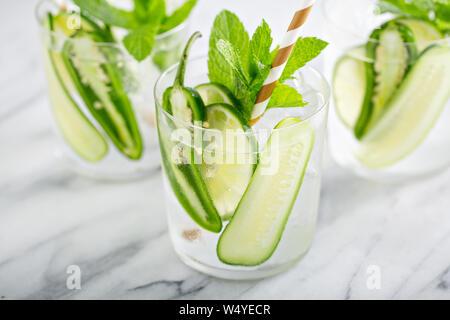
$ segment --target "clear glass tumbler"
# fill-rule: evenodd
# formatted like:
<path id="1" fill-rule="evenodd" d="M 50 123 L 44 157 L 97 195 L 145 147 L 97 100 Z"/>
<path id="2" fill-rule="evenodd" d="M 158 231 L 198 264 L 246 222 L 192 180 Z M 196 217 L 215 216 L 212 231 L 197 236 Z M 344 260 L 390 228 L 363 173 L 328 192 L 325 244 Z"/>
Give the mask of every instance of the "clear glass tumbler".
<path id="1" fill-rule="evenodd" d="M 320 194 L 324 140 L 328 113 L 329 87 L 321 74 L 306 66 L 296 73 L 296 79 L 289 84 L 298 89 L 309 104 L 301 108 L 270 109 L 250 131 L 219 131 L 206 128 L 200 124 L 193 125 L 175 118 L 162 108 L 163 91 L 173 85 L 177 66 L 173 66 L 161 76 L 155 87 L 155 96 L 160 145 L 164 170 L 164 178 L 169 229 L 175 251 L 183 262 L 197 270 L 216 277 L 228 279 L 255 279 L 270 276 L 285 270 L 303 258 L 310 248 L 315 230 Z M 256 246 L 256 251 L 270 249 L 272 253 L 259 263 L 226 263 L 218 243 L 228 225 L 241 223 L 234 221 L 237 206 L 243 215 L 263 211 L 266 207 L 287 208 L 287 216 L 266 216 L 254 225 L 250 225 L 249 232 L 235 237 L 236 248 L 249 242 Z M 211 198 L 215 207 L 220 214 L 222 228 L 210 232 L 196 221 L 194 209 L 198 207 L 205 208 L 206 198 Z M 186 86 L 194 87 L 208 82 L 207 59 L 203 57 L 187 61 Z M 281 223 L 282 227 L 277 241 L 271 242 L 251 236 L 255 230 L 269 230 Z M 275 125 L 289 116 L 303 121 L 276 129 Z M 313 138 L 309 146 L 305 141 L 306 133 L 299 133 L 302 127 L 310 127 Z M 309 161 L 302 163 L 296 160 L 296 153 L 305 154 L 309 151 Z M 289 174 L 298 174 L 301 169 L 303 174 L 299 181 L 293 182 L 289 180 Z M 284 197 L 284 192 L 294 192 L 293 200 Z M 193 163 L 189 161 L 191 154 L 199 156 Z M 265 153 L 278 155 L 268 160 Z M 236 144 L 229 147 L 228 142 L 233 139 Z M 228 253 L 233 255 L 233 248 L 228 247 Z M 240 210 L 249 206 L 254 209 Z M 250 194 L 259 194 L 252 199 Z"/>
<path id="2" fill-rule="evenodd" d="M 68 162 L 70 168 L 83 175 L 102 180 L 121 180 L 141 178 L 159 167 L 160 163 L 155 114 L 154 110 L 148 108 L 148 101 L 153 101 L 153 95 L 148 93 L 162 72 L 169 66 L 177 62 L 189 32 L 187 22 L 163 34 L 157 35 L 151 56 L 140 63 L 135 60 L 119 42 L 108 40 L 107 35 L 120 36 L 121 30 L 112 29 L 108 30 L 102 27 L 102 32 L 107 36 L 88 35 L 91 30 L 97 31 L 95 24 L 90 24 L 89 18 L 84 19 L 79 13 L 59 6 L 54 1 L 44 0 L 38 4 L 36 10 L 48 83 L 50 102 L 54 117 L 55 130 L 61 141 L 57 156 Z"/>
<path id="3" fill-rule="evenodd" d="M 450 77 L 450 51 L 449 40 L 428 24 L 416 19 L 398 18 L 389 13 L 377 14 L 376 0 L 327 0 L 322 3 L 323 12 L 327 22 L 327 37 L 331 41 L 326 53 L 326 75 L 331 79 L 334 99 L 329 122 L 329 146 L 332 156 L 341 166 L 358 175 L 368 179 L 388 183 L 399 183 L 427 176 L 449 167 L 450 163 Z M 396 47 L 395 33 L 385 34 L 384 39 L 373 37 L 372 33 L 388 22 L 408 27 L 408 33 L 414 35 L 414 40 L 409 42 L 404 40 L 402 47 Z M 387 91 L 389 82 L 392 78 L 379 76 L 372 79 L 374 86 L 370 86 L 367 76 L 367 70 L 383 70 L 389 77 L 389 71 L 393 72 L 404 65 L 406 70 L 401 81 L 392 92 Z M 377 114 L 369 123 L 363 118 L 369 104 Z M 374 98 L 386 99 L 380 112 Z M 368 56 L 372 48 L 377 48 L 376 55 L 384 59 L 375 60 L 373 56 Z M 368 88 L 373 88 L 372 100 L 367 100 Z M 367 126 L 366 132 L 358 136 L 362 126 Z M 407 53 L 411 58 L 405 62 L 404 58 Z M 405 27 L 396 27 L 403 33 Z M 382 49 L 380 41 L 384 41 Z M 383 56 L 381 50 L 385 50 Z"/>

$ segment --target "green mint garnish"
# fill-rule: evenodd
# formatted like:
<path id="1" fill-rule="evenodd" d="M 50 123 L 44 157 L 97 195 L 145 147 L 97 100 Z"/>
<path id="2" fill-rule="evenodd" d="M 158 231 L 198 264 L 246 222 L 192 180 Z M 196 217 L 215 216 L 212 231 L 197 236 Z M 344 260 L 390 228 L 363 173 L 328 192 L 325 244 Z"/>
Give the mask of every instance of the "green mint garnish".
<path id="1" fill-rule="evenodd" d="M 328 43 L 324 41 L 314 37 L 307 37 L 305 38 L 300 38 L 298 39 L 288 62 L 282 74 L 280 81 L 282 83 L 288 79 L 291 79 L 294 72 L 306 65 L 306 63 L 314 59 L 327 47 Z"/>
<path id="2" fill-rule="evenodd" d="M 152 51 L 156 35 L 166 32 L 176 27 L 185 21 L 195 6 L 198 0 L 188 0 L 170 15 L 166 15 L 166 4 L 165 0 L 134 0 L 134 7 L 133 11 L 128 11 L 117 8 L 111 5 L 105 0 L 74 0 L 74 3 L 80 7 L 81 11 L 89 15 L 102 21 L 105 25 L 119 27 L 128 30 L 128 34 L 123 38 L 124 45 L 129 52 L 136 60 L 141 61 L 150 55 Z"/>
<path id="3" fill-rule="evenodd" d="M 105 0 L 74 0 L 75 4 L 80 7 L 81 10 L 85 12 L 91 16 L 96 18 L 102 21 L 103 23 L 127 29 L 131 29 L 135 28 L 139 26 L 133 13 L 112 6 Z"/>
<path id="4" fill-rule="evenodd" d="M 225 60 L 232 69 L 234 73 L 238 76 L 240 81 L 247 87 L 250 85 L 249 78 L 246 71 L 243 66 L 238 52 L 228 40 L 219 39 L 216 44 L 217 49 L 222 55 Z"/>
<path id="5" fill-rule="evenodd" d="M 303 101 L 302 97 L 295 88 L 289 86 L 284 84 L 281 84 L 276 87 L 272 95 L 267 107 L 268 109 L 273 108 L 279 108 L 300 107 L 305 106 L 307 103 Z"/>
<path id="6" fill-rule="evenodd" d="M 196 5 L 198 0 L 187 0 L 184 4 L 174 11 L 170 16 L 166 16 L 163 20 L 158 33 L 163 33 L 168 31 L 176 27 L 185 21 L 189 16 L 192 10 L 195 6 Z"/>
<path id="7" fill-rule="evenodd" d="M 241 104 L 242 108 L 242 112 L 245 117 L 249 117 L 251 110 L 251 100 L 248 94 L 248 86 L 242 80 L 240 76 L 244 74 L 246 79 L 250 79 L 250 39 L 242 23 L 237 16 L 228 11 L 222 11 L 215 19 L 209 42 L 209 58 L 208 62 L 209 76 L 211 82 L 217 82 L 227 87 L 235 96 Z M 236 72 L 232 69 L 236 66 L 231 66 L 227 59 L 219 49 L 217 44 L 221 40 L 226 41 L 233 47 L 239 61 L 241 68 L 240 72 Z"/>
<path id="8" fill-rule="evenodd" d="M 271 51 L 273 41 L 268 24 L 263 20 L 251 38 L 245 29 L 242 23 L 236 15 L 224 9 L 216 18 L 211 32 L 208 64 L 210 81 L 224 85 L 233 93 L 240 103 L 241 111 L 246 120 L 250 119 L 252 110 L 258 94 L 271 69 L 271 65 L 278 49 Z M 316 38 L 299 38 L 289 59 L 284 72 L 269 102 L 268 108 L 300 107 L 306 105 L 301 95 L 297 90 L 282 83 L 293 77 L 294 72 L 319 55 L 322 50 L 327 46 L 326 42 Z"/>
<path id="9" fill-rule="evenodd" d="M 379 0 L 377 6 L 377 13 L 384 13 L 388 12 L 397 15 L 420 19 L 428 21 L 435 25 L 442 33 L 450 33 L 450 0 L 413 0 L 415 1 L 407 0 Z"/>

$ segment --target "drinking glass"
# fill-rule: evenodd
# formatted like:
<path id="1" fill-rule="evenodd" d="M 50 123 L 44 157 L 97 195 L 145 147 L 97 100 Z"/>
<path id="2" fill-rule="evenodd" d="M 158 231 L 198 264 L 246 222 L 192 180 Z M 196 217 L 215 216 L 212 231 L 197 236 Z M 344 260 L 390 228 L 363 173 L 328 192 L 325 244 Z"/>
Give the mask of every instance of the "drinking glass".
<path id="1" fill-rule="evenodd" d="M 436 70 L 429 68 L 420 75 L 416 75 L 417 64 L 426 51 L 434 47 L 449 48 L 449 38 L 405 43 L 405 50 L 417 50 L 420 58 L 409 65 L 409 71 L 387 105 L 386 110 L 376 127 L 360 139 L 356 139 L 354 131 L 360 112 L 359 108 L 364 94 L 364 76 L 359 79 L 354 77 L 355 72 L 363 75 L 365 67 L 378 68 L 375 60 L 367 56 L 366 45 L 379 45 L 379 40 L 369 39 L 372 32 L 395 16 L 388 14 L 377 14 L 375 0 L 324 0 L 322 7 L 327 24 L 327 33 L 330 43 L 326 53 L 326 76 L 331 79 L 333 90 L 333 106 L 330 113 L 328 143 L 332 156 L 338 164 L 355 174 L 368 179 L 388 183 L 399 183 L 431 175 L 449 167 L 450 163 L 450 117 L 448 73 L 440 80 L 435 76 Z M 402 62 L 392 55 L 385 55 L 385 64 L 391 69 Z M 446 102 L 437 105 L 433 102 L 439 94 L 446 95 Z M 337 74 L 337 68 L 344 66 L 350 71 Z M 402 102 L 405 108 L 400 111 L 394 107 Z M 337 101 L 344 96 L 346 100 L 337 107 Z M 406 86 L 410 86 L 408 95 L 404 93 Z M 449 68 L 447 62 L 441 69 Z M 439 62 L 449 61 L 448 57 Z"/>
<path id="2" fill-rule="evenodd" d="M 151 56 L 139 63 L 126 51 L 121 42 L 95 41 L 85 37 L 69 37 L 60 32 L 50 31 L 48 19 L 49 13 L 55 17 L 61 12 L 61 7 L 53 1 L 43 0 L 38 4 L 36 11 L 48 83 L 48 89 L 54 121 L 54 127 L 60 142 L 56 154 L 76 172 L 94 178 L 104 180 L 121 180 L 142 178 L 160 166 L 155 111 L 148 108 L 148 101 L 153 101 L 153 95 L 148 93 L 160 75 L 167 67 L 177 62 L 188 35 L 188 23 L 186 22 L 171 30 L 156 36 L 153 50 Z M 63 23 L 61 27 L 76 31 L 80 28 L 81 19 L 78 12 L 65 10 L 70 17 Z M 108 70 L 115 70 L 116 79 L 110 78 L 104 80 Z M 91 94 L 96 94 L 101 102 L 89 102 Z M 78 89 L 86 83 L 95 91 Z M 112 28 L 112 34 L 119 35 L 124 31 Z M 81 78 L 78 83 L 73 80 L 78 70 Z M 72 61 L 74 68 L 67 67 L 68 61 Z"/>
<path id="3" fill-rule="evenodd" d="M 244 132 L 220 131 L 206 128 L 200 124 L 187 123 L 174 117 L 163 109 L 163 94 L 167 88 L 173 85 L 177 69 L 176 64 L 163 74 L 157 82 L 154 90 L 161 152 L 164 170 L 163 174 L 169 230 L 174 249 L 183 262 L 195 269 L 213 276 L 228 279 L 254 279 L 266 277 L 284 271 L 304 257 L 311 246 L 315 231 L 320 195 L 323 151 L 327 120 L 329 97 L 329 87 L 320 73 L 307 66 L 296 72 L 296 77 L 289 84 L 300 91 L 308 103 L 305 107 L 270 109 L 252 129 Z M 296 127 L 306 125 L 311 127 L 315 136 L 310 155 L 298 195 L 295 199 L 280 239 L 275 247 L 272 255 L 262 264 L 250 266 L 230 265 L 221 261 L 218 256 L 217 249 L 218 241 L 230 220 L 230 216 L 222 218 L 223 229 L 217 233 L 202 228 L 190 215 L 186 209 L 185 201 L 196 197 L 196 190 L 203 190 L 203 195 L 207 194 L 212 195 L 217 210 L 230 212 L 232 222 L 234 210 L 246 191 L 251 177 L 246 177 L 250 163 L 255 164 L 260 158 L 259 168 L 269 136 L 272 144 L 276 136 L 284 147 L 298 147 L 298 151 L 306 149 L 301 136 L 296 133 Z M 187 61 L 185 85 L 191 88 L 208 81 L 207 58 L 201 57 Z M 266 174 L 281 179 L 288 173 L 282 164 L 286 159 L 275 158 L 263 165 L 267 170 Z M 278 122 L 287 117 L 294 117 L 303 121 L 278 129 L 273 129 Z M 262 194 L 255 205 L 255 209 L 263 207 L 268 200 Z M 193 164 L 186 160 L 192 151 L 201 158 Z M 236 146 L 223 148 L 232 137 L 236 140 Z M 250 140 L 257 142 L 258 147 L 252 148 L 245 147 Z M 192 173 L 194 165 L 200 173 L 200 178 Z M 292 164 L 296 171 L 301 164 L 294 161 Z M 212 162 L 207 158 L 213 154 L 217 163 Z M 288 190 L 293 190 L 294 185 L 283 185 Z M 228 184 L 230 176 L 234 174 L 233 183 Z M 237 239 L 243 244 L 246 239 Z M 196 144 L 196 136 L 201 142 Z"/>

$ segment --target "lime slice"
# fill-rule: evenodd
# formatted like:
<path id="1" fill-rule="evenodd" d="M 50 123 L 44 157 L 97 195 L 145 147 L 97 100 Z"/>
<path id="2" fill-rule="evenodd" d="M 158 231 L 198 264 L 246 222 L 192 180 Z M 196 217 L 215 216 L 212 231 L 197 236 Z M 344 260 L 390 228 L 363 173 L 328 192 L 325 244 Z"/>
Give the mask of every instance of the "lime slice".
<path id="1" fill-rule="evenodd" d="M 232 106 L 236 107 L 237 102 L 230 90 L 224 86 L 220 84 L 214 83 L 205 83 L 207 84 L 202 84 L 194 88 L 200 95 L 205 105 L 208 105 L 218 103 L 225 103 Z"/>
<path id="2" fill-rule="evenodd" d="M 366 166 L 372 168 L 381 168 L 389 166 L 404 158 L 412 152 L 420 145 L 436 122 L 447 102 L 450 94 L 450 47 L 434 46 L 425 51 L 413 67 L 387 107 L 385 112 L 361 141 L 360 148 L 357 153 L 358 159 Z"/>
<path id="3" fill-rule="evenodd" d="M 206 124 L 209 129 L 216 129 L 217 131 L 211 132 L 207 139 L 207 143 L 211 146 L 206 148 L 203 156 L 204 160 L 200 169 L 210 195 L 218 212 L 223 220 L 231 218 L 237 206 L 249 183 L 257 163 L 257 145 L 256 140 L 251 133 L 250 128 L 233 107 L 226 104 L 214 104 L 206 107 Z"/>
<path id="4" fill-rule="evenodd" d="M 422 20 L 412 19 L 402 19 L 398 21 L 406 25 L 410 28 L 413 33 L 418 49 L 421 51 L 427 47 L 434 42 L 443 38 L 443 36 L 438 29 L 428 22 Z"/>
<path id="5" fill-rule="evenodd" d="M 222 234 L 218 242 L 217 251 L 219 259 L 226 264 L 235 265 L 255 266 L 261 264 L 270 258 L 277 247 L 301 186 L 306 169 L 314 144 L 314 130 L 310 124 L 294 118 L 288 118 L 281 121 L 274 129 L 281 129 L 273 132 L 263 152 L 259 163 L 248 187 L 236 210 L 232 219 Z"/>
<path id="6" fill-rule="evenodd" d="M 365 47 L 359 47 L 349 50 L 336 64 L 333 79 L 334 98 L 336 111 L 341 120 L 348 128 L 353 129 L 360 115 L 366 91 L 366 68 L 364 59 L 365 57 Z"/>

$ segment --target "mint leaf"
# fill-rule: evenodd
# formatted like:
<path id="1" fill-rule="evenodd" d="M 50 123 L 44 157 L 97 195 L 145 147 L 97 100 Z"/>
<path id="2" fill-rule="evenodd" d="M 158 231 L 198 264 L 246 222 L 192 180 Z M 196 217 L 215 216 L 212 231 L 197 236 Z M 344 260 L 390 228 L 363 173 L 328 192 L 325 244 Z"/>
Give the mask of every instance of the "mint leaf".
<path id="1" fill-rule="evenodd" d="M 413 0 L 415 1 L 407 0 L 379 0 L 377 4 L 377 13 L 384 13 L 389 12 L 398 15 L 426 20 L 438 27 L 441 31 L 446 32 L 450 31 L 450 0 Z"/>
<path id="2" fill-rule="evenodd" d="M 165 0 L 134 0 L 134 10 L 133 12 L 137 20 L 139 21 L 141 25 L 153 24 L 154 25 L 160 25 L 165 16 L 166 7 Z"/>
<path id="3" fill-rule="evenodd" d="M 159 26 L 165 15 L 165 0 L 151 0 L 150 2 L 143 0 L 135 0 L 135 14 L 138 9 L 142 18 L 143 16 L 146 21 L 150 21 L 146 24 L 142 25 L 136 29 L 131 31 L 124 37 L 123 42 L 124 46 L 137 61 L 141 61 L 151 54 Z"/>
<path id="4" fill-rule="evenodd" d="M 174 11 L 171 15 L 167 17 L 163 20 L 158 33 L 163 33 L 168 31 L 176 27 L 185 21 L 189 16 L 192 10 L 195 6 L 197 4 L 198 0 L 189 0 L 184 3 L 184 4 Z"/>
<path id="5" fill-rule="evenodd" d="M 250 78 L 249 72 L 250 68 L 250 41 L 249 36 L 242 23 L 237 16 L 229 11 L 224 10 L 216 16 L 209 41 L 209 56 L 208 60 L 209 76 L 210 81 L 220 83 L 226 86 L 233 93 L 240 103 L 242 108 L 241 113 L 249 119 L 254 102 L 251 97 L 247 86 L 235 72 L 233 68 L 221 53 L 217 47 L 217 41 L 222 40 L 228 41 L 231 44 L 239 58 L 242 68 L 242 72 L 246 78 Z"/>
<path id="6" fill-rule="evenodd" d="M 136 28 L 139 25 L 135 18 L 134 13 L 117 8 L 112 6 L 105 0 L 74 0 L 75 4 L 80 7 L 81 11 L 87 12 L 87 14 L 100 20 L 106 24 L 128 29 Z"/>
<path id="7" fill-rule="evenodd" d="M 305 38 L 299 38 L 297 41 L 292 53 L 280 78 L 279 82 L 282 83 L 288 79 L 292 79 L 294 72 L 306 65 L 306 63 L 312 60 L 318 56 L 321 52 L 329 43 L 314 37 L 307 37 Z"/>
<path id="8" fill-rule="evenodd" d="M 257 28 L 250 42 L 250 46 L 252 58 L 253 62 L 255 62 L 259 72 L 261 70 L 259 66 L 262 65 L 266 67 L 272 63 L 273 59 L 272 59 L 270 50 L 273 40 L 271 36 L 271 30 L 266 22 L 263 20 L 261 25 Z"/>
<path id="9" fill-rule="evenodd" d="M 253 78 L 251 83 L 250 94 L 250 100 L 255 101 L 262 85 L 270 72 L 271 66 L 273 59 L 270 50 L 272 43 L 271 30 L 266 22 L 263 20 L 261 25 L 256 30 L 250 42 L 251 60 L 251 74 Z"/>
<path id="10" fill-rule="evenodd" d="M 239 77 L 243 83 L 247 86 L 249 85 L 249 81 L 243 69 L 241 61 L 238 53 L 233 47 L 230 42 L 222 39 L 220 39 L 216 44 L 218 50 L 222 55 L 230 66 L 231 66 L 233 70 Z"/>
<path id="11" fill-rule="evenodd" d="M 281 84 L 276 87 L 272 95 L 267 108 L 283 108 L 298 107 L 302 107 L 308 104 L 304 102 L 301 94 L 294 88 L 287 85 Z"/>
<path id="12" fill-rule="evenodd" d="M 128 11 L 111 6 L 107 0 L 74 0 L 74 3 L 79 6 L 81 11 L 103 22 L 105 26 L 114 26 L 129 30 L 129 32 L 123 39 L 124 45 L 131 55 L 140 61 L 144 60 L 152 51 L 156 34 L 168 31 L 183 22 L 189 15 L 193 8 L 196 4 L 198 0 L 188 0 L 168 17 L 166 15 L 166 4 L 165 0 L 133 0 L 134 6 L 134 11 Z"/>
<path id="13" fill-rule="evenodd" d="M 226 10 L 220 13 L 216 18 L 211 32 L 208 64 L 210 81 L 219 83 L 227 87 L 235 96 L 240 103 L 239 110 L 246 120 L 250 119 L 252 110 L 258 94 L 271 70 L 271 66 L 279 48 L 271 51 L 272 41 L 271 31 L 267 23 L 263 20 L 261 24 L 257 29 L 250 40 L 247 32 L 237 16 Z M 274 91 L 268 104 L 268 108 L 302 107 L 306 104 L 296 89 L 282 83 L 288 79 L 291 79 L 294 72 L 319 55 L 322 50 L 327 46 L 327 42 L 314 38 L 299 38 L 280 80 Z"/>
<path id="14" fill-rule="evenodd" d="M 145 59 L 151 52 L 153 48 L 155 38 L 157 31 L 157 26 L 151 24 L 142 26 L 137 29 L 132 31 L 125 36 L 123 40 L 123 43 L 125 47 L 129 52 L 137 61 L 141 61 Z"/>
<path id="15" fill-rule="evenodd" d="M 163 20 L 165 16 L 166 7 L 165 0 L 151 0 L 147 7 L 146 22 L 147 20 L 146 24 L 150 24 L 155 26 L 155 28 L 158 28 Z M 145 0 L 140 0 L 143 1 Z"/>
<path id="16" fill-rule="evenodd" d="M 134 0 L 134 13 L 136 17 L 139 21 L 143 21 L 145 20 L 147 16 L 150 3 L 151 0 Z"/>

